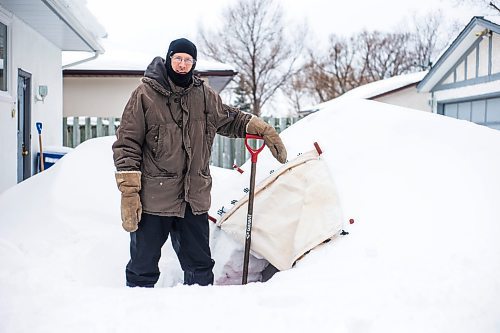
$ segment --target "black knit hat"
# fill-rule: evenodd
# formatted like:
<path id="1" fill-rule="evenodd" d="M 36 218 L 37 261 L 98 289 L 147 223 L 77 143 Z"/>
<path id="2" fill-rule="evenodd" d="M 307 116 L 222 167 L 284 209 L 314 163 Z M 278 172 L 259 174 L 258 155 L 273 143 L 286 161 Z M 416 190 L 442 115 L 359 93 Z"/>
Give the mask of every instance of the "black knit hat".
<path id="1" fill-rule="evenodd" d="M 189 40 L 184 38 L 174 40 L 170 43 L 169 48 L 167 54 L 167 59 L 176 53 L 186 53 L 190 55 L 196 60 L 197 58 L 197 49 L 195 45 L 190 41 Z"/>

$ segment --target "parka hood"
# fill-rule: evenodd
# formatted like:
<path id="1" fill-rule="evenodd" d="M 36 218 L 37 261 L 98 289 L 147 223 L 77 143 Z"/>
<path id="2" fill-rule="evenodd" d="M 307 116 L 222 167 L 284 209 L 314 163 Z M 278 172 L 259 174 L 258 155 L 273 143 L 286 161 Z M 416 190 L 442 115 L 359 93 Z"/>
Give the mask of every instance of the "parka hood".
<path id="1" fill-rule="evenodd" d="M 171 91 L 171 88 L 168 79 L 165 61 L 162 57 L 155 57 L 152 61 L 148 66 L 144 74 L 144 77 L 149 78 L 154 80 L 158 83 L 167 91 Z"/>

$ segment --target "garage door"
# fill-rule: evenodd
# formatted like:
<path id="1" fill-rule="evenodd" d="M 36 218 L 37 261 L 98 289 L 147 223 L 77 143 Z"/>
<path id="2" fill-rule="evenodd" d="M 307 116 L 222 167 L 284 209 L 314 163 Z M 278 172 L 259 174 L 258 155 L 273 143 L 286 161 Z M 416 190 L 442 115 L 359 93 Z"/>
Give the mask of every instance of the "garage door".
<path id="1" fill-rule="evenodd" d="M 478 100 L 466 101 L 454 103 L 447 103 L 443 105 L 442 114 L 451 117 L 459 119 L 466 120 L 500 130 L 500 96 L 495 98 L 491 98 Z"/>

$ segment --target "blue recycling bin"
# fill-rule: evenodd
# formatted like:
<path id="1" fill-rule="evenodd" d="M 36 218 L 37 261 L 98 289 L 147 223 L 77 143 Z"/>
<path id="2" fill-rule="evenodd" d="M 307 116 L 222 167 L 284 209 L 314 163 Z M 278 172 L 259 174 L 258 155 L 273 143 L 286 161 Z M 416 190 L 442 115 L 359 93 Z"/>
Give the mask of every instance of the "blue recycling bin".
<path id="1" fill-rule="evenodd" d="M 47 169 L 54 165 L 54 164 L 66 154 L 66 152 L 54 152 L 46 151 L 48 152 L 43 152 L 43 157 L 44 169 Z M 37 163 L 39 173 L 41 170 L 40 165 L 41 167 L 40 160 L 40 154 L 38 151 L 37 156 Z"/>

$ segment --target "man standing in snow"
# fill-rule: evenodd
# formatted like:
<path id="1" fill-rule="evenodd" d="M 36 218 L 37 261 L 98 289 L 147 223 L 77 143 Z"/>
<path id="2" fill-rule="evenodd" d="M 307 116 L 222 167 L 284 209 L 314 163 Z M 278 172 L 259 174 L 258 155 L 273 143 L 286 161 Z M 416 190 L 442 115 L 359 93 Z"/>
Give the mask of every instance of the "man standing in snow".
<path id="1" fill-rule="evenodd" d="M 113 146 L 117 185 L 122 194 L 121 201 L 122 226 L 131 235 L 130 250 L 131 258 L 126 267 L 126 282 L 129 287 L 153 287 L 159 278 L 158 264 L 162 247 L 170 234 L 174 248 L 184 273 L 184 284 L 213 285 L 213 265 L 209 245 L 209 235 L 208 214 L 212 181 L 209 166 L 212 144 L 216 133 L 230 137 L 244 137 L 245 133 L 261 135 L 275 158 L 283 164 L 286 160 L 286 150 L 275 129 L 259 118 L 223 104 L 218 94 L 193 74 L 197 58 L 197 47 L 187 39 L 181 38 L 171 42 L 165 60 L 157 56 L 148 67 L 140 85 L 133 92 L 124 110 L 116 141 Z"/>

